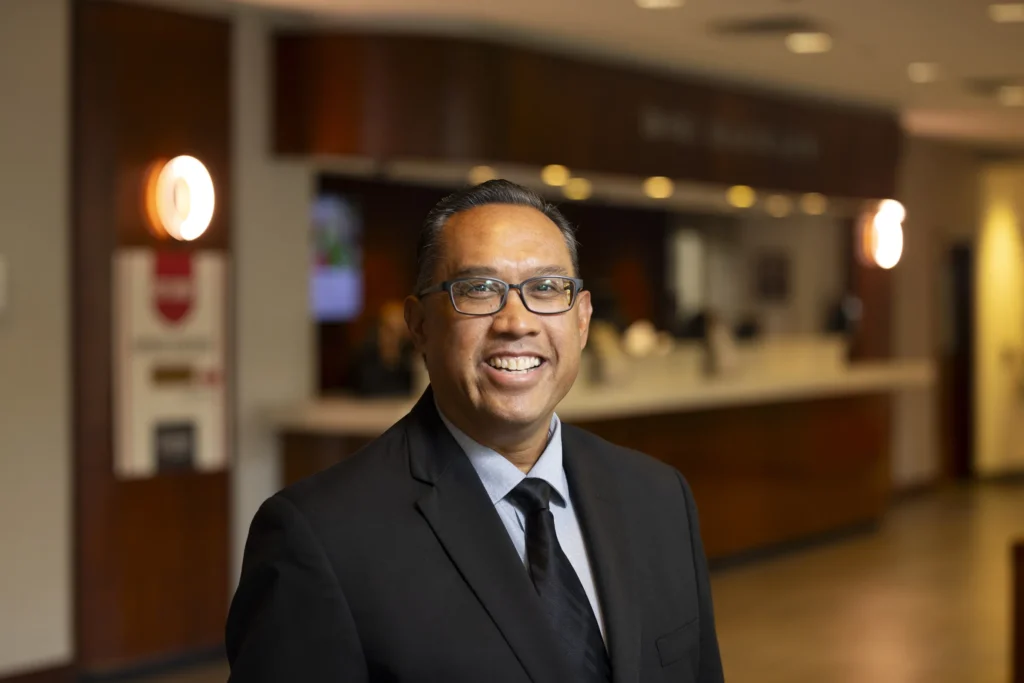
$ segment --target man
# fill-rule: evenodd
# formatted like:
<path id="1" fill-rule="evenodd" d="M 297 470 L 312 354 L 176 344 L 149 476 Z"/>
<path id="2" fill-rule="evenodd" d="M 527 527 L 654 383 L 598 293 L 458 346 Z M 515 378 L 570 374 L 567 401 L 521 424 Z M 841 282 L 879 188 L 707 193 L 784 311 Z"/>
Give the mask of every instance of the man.
<path id="1" fill-rule="evenodd" d="M 667 465 L 560 422 L 553 411 L 575 381 L 591 318 L 591 301 L 579 278 L 574 231 L 558 211 L 524 188 L 500 179 L 458 192 L 439 203 L 427 218 L 420 241 L 417 292 L 405 302 L 405 317 L 417 349 L 425 359 L 431 385 L 410 413 L 374 442 L 342 463 L 283 490 L 264 503 L 251 525 L 240 584 L 226 625 L 227 649 L 234 683 L 444 682 L 505 683 L 677 682 L 710 683 L 723 680 L 706 566 L 693 499 L 682 476 Z"/>

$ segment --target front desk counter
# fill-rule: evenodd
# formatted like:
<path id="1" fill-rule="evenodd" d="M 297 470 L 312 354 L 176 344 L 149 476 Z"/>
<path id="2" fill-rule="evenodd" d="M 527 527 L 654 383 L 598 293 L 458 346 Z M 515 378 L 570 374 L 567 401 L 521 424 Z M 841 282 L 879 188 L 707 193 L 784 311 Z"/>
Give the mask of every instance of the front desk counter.
<path id="1" fill-rule="evenodd" d="M 817 537 L 879 522 L 890 496 L 891 397 L 898 392 L 928 389 L 934 380 L 932 365 L 926 361 L 890 361 L 843 366 L 828 371 L 682 381 L 651 378 L 612 388 L 599 388 L 579 381 L 557 410 L 561 419 L 594 432 L 610 441 L 645 452 L 678 468 L 688 480 L 696 498 L 706 550 L 710 559 L 724 559 L 780 544 Z M 282 444 L 284 484 L 288 484 L 339 461 L 387 429 L 411 408 L 416 398 L 385 400 L 335 397 L 319 399 L 278 411 L 270 416 Z"/>

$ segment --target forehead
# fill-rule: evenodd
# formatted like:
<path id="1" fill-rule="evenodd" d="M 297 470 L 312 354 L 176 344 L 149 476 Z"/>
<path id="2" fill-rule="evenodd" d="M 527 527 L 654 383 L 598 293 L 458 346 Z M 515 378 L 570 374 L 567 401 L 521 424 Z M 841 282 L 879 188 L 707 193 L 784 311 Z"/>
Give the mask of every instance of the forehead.
<path id="1" fill-rule="evenodd" d="M 452 272 L 464 267 L 486 267 L 517 272 L 539 267 L 561 266 L 571 273 L 572 260 L 563 235 L 556 224 L 541 212 L 531 207 L 511 205 L 493 204 L 474 208 L 451 216 L 442 230 L 441 246 L 446 270 Z"/>

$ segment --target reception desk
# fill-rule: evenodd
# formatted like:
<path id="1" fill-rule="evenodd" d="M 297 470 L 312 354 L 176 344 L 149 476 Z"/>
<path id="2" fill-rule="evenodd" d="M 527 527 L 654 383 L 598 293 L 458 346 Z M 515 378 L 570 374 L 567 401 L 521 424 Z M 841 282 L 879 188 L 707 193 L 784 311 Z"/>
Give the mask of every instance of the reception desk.
<path id="1" fill-rule="evenodd" d="M 889 499 L 891 422 L 890 397 L 897 392 L 927 388 L 933 383 L 933 369 L 929 361 L 894 361 L 848 365 L 842 362 L 786 363 L 777 358 L 762 371 L 737 370 L 729 376 L 705 377 L 682 356 L 652 361 L 630 373 L 629 380 L 615 386 L 598 386 L 582 378 L 557 409 L 561 420 L 584 427 L 613 442 L 645 452 L 678 468 L 690 482 L 698 505 L 707 553 L 716 559 L 868 524 L 880 519 Z M 285 484 L 294 481 L 345 458 L 401 418 L 414 404 L 416 396 L 402 399 L 323 398 L 273 412 L 270 417 L 281 439 Z"/>

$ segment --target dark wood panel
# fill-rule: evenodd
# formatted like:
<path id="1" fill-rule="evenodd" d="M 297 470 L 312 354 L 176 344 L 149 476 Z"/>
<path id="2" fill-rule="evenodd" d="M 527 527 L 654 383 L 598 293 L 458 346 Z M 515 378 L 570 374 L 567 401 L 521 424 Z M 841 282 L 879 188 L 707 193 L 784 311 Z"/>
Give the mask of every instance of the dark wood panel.
<path id="1" fill-rule="evenodd" d="M 231 28 L 226 21 L 171 12 L 140 5 L 93 0 L 74 4 L 72 262 L 75 496 L 75 639 L 82 673 L 107 673 L 216 646 L 221 642 L 229 588 L 229 475 L 184 473 L 141 481 L 123 482 L 113 477 L 112 342 L 112 258 L 117 247 L 158 245 L 144 224 L 142 185 L 147 167 L 156 159 L 191 153 L 207 164 L 217 189 L 217 209 L 208 232 L 195 243 L 170 248 L 230 250 L 230 82 Z"/>
<path id="2" fill-rule="evenodd" d="M 723 184 L 744 183 L 764 188 L 857 197 L 893 197 L 902 136 L 897 113 L 771 94 L 521 48 L 464 39 L 379 34 L 287 32 L 276 37 L 275 150 L 282 154 L 402 157 L 468 161 L 485 160 L 532 164 L 562 163 L 581 170 L 640 175 L 662 175 Z"/>
<path id="3" fill-rule="evenodd" d="M 640 450 L 678 468 L 689 481 L 699 508 L 706 551 L 710 558 L 719 559 L 760 548 L 811 537 L 880 519 L 889 497 L 889 432 L 888 401 L 881 397 L 856 397 L 612 420 L 579 425 L 611 441 Z"/>
<path id="4" fill-rule="evenodd" d="M 861 396 L 645 416 L 576 423 L 612 442 L 644 452 L 679 469 L 689 481 L 699 508 L 703 537 L 708 557 L 717 560 L 781 544 L 816 537 L 880 520 L 889 501 L 889 402 L 885 396 Z M 282 435 L 285 484 L 293 483 L 350 455 L 367 440 L 291 433 Z"/>
<path id="5" fill-rule="evenodd" d="M 73 683 L 76 679 L 76 672 L 74 666 L 65 666 L 37 670 L 12 676 L 0 677 L 0 683 Z"/>

